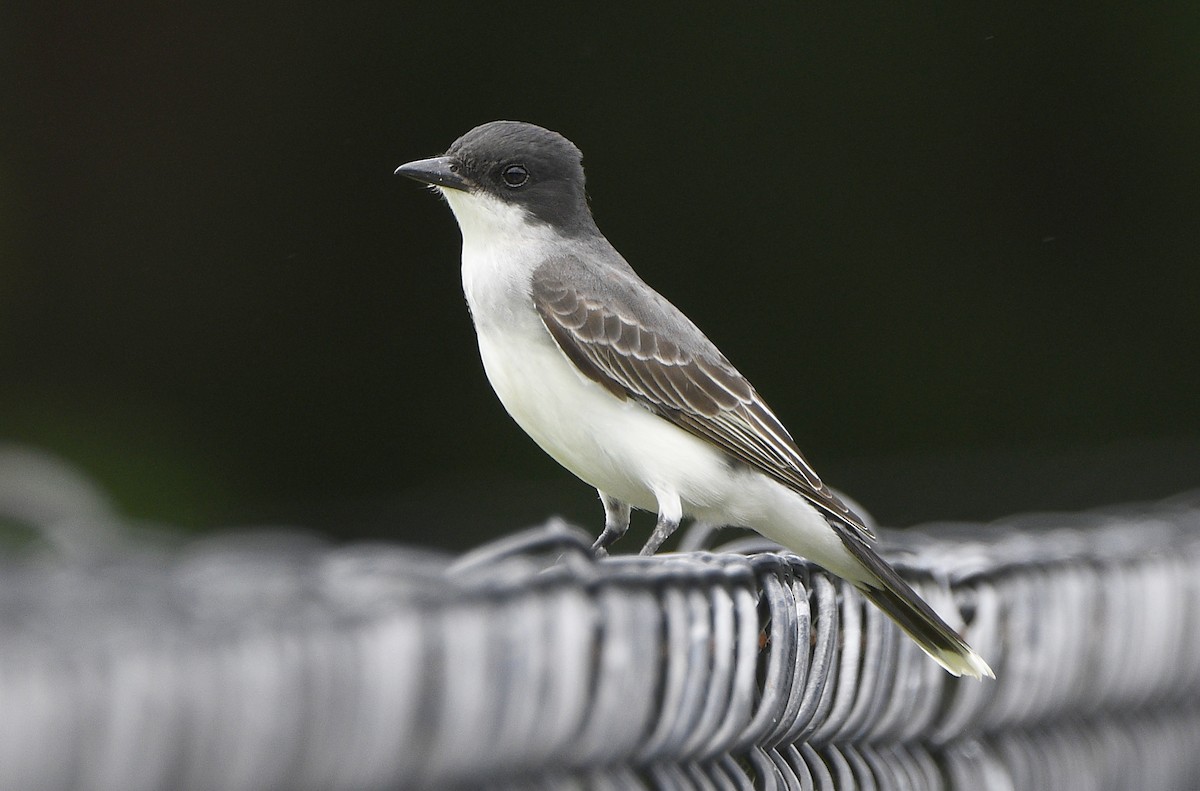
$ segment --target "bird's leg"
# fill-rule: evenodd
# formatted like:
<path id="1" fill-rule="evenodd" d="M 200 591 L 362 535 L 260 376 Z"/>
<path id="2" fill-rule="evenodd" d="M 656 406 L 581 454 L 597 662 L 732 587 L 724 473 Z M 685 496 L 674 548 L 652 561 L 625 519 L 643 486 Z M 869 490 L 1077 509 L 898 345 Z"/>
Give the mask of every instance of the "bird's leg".
<path id="1" fill-rule="evenodd" d="M 608 548 L 627 532 L 630 524 L 630 506 L 608 495 L 602 491 L 598 491 L 605 513 L 605 525 L 603 531 L 593 545 L 592 549 L 597 558 L 608 555 Z"/>
<path id="2" fill-rule="evenodd" d="M 657 493 L 659 517 L 655 527 L 650 537 L 639 554 L 645 556 L 654 555 L 669 536 L 679 527 L 682 519 L 682 505 L 677 495 L 669 493 Z"/>

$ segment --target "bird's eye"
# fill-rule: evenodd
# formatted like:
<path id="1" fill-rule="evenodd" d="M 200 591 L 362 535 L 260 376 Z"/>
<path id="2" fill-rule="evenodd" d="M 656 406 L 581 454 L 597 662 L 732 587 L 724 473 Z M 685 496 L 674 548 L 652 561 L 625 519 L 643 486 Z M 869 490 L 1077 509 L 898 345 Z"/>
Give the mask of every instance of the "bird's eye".
<path id="1" fill-rule="evenodd" d="M 505 184 L 511 188 L 518 188 L 524 185 L 528 181 L 529 175 L 527 170 L 524 166 L 517 164 L 513 164 L 504 168 L 501 175 Z"/>

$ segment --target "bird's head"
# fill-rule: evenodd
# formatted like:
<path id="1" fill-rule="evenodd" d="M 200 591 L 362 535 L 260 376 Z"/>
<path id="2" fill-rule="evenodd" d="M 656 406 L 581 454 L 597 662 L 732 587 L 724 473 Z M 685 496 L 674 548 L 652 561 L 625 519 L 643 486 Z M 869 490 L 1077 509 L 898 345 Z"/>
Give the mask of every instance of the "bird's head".
<path id="1" fill-rule="evenodd" d="M 547 225 L 567 236 L 596 230 L 587 203 L 581 151 L 561 134 L 531 124 L 511 121 L 494 121 L 474 128 L 454 142 L 443 156 L 411 162 L 397 168 L 395 173 L 429 185 L 447 199 L 465 235 L 474 225 L 518 222 Z"/>

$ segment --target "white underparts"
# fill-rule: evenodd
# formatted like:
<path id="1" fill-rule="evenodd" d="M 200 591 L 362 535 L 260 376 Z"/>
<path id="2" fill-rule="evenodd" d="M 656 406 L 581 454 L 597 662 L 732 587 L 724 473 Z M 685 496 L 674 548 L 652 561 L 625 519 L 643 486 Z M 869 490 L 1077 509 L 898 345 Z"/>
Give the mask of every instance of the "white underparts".
<path id="1" fill-rule="evenodd" d="M 543 450 L 588 484 L 637 508 L 661 512 L 668 517 L 691 516 L 719 523 L 748 526 L 840 573 L 853 577 L 855 568 L 833 530 L 799 494 L 743 466 L 731 464 L 726 454 L 629 399 L 621 399 L 582 374 L 557 346 L 532 305 L 529 285 L 533 270 L 568 242 L 543 223 L 531 222 L 521 209 L 486 194 L 443 190 L 463 230 L 462 285 L 475 322 L 485 372 L 506 410 Z"/>

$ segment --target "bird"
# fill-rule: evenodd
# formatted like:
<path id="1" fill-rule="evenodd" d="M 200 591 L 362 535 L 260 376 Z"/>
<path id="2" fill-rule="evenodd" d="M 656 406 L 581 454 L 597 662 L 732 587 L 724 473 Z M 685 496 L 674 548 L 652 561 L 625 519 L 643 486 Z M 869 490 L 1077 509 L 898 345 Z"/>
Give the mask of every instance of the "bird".
<path id="1" fill-rule="evenodd" d="M 599 556 L 628 531 L 632 508 L 655 512 L 658 520 L 641 554 L 654 554 L 685 518 L 749 528 L 853 584 L 951 675 L 995 678 L 990 666 L 875 551 L 876 537 L 863 519 L 820 479 L 780 420 L 751 384 L 687 316 L 645 282 L 596 226 L 585 187 L 582 152 L 562 134 L 527 122 L 494 121 L 476 127 L 454 141 L 443 155 L 402 164 L 394 173 L 424 184 L 447 201 L 461 231 L 461 276 L 485 374 L 508 414 L 549 456 L 597 491 L 606 517 L 594 549 Z"/>

